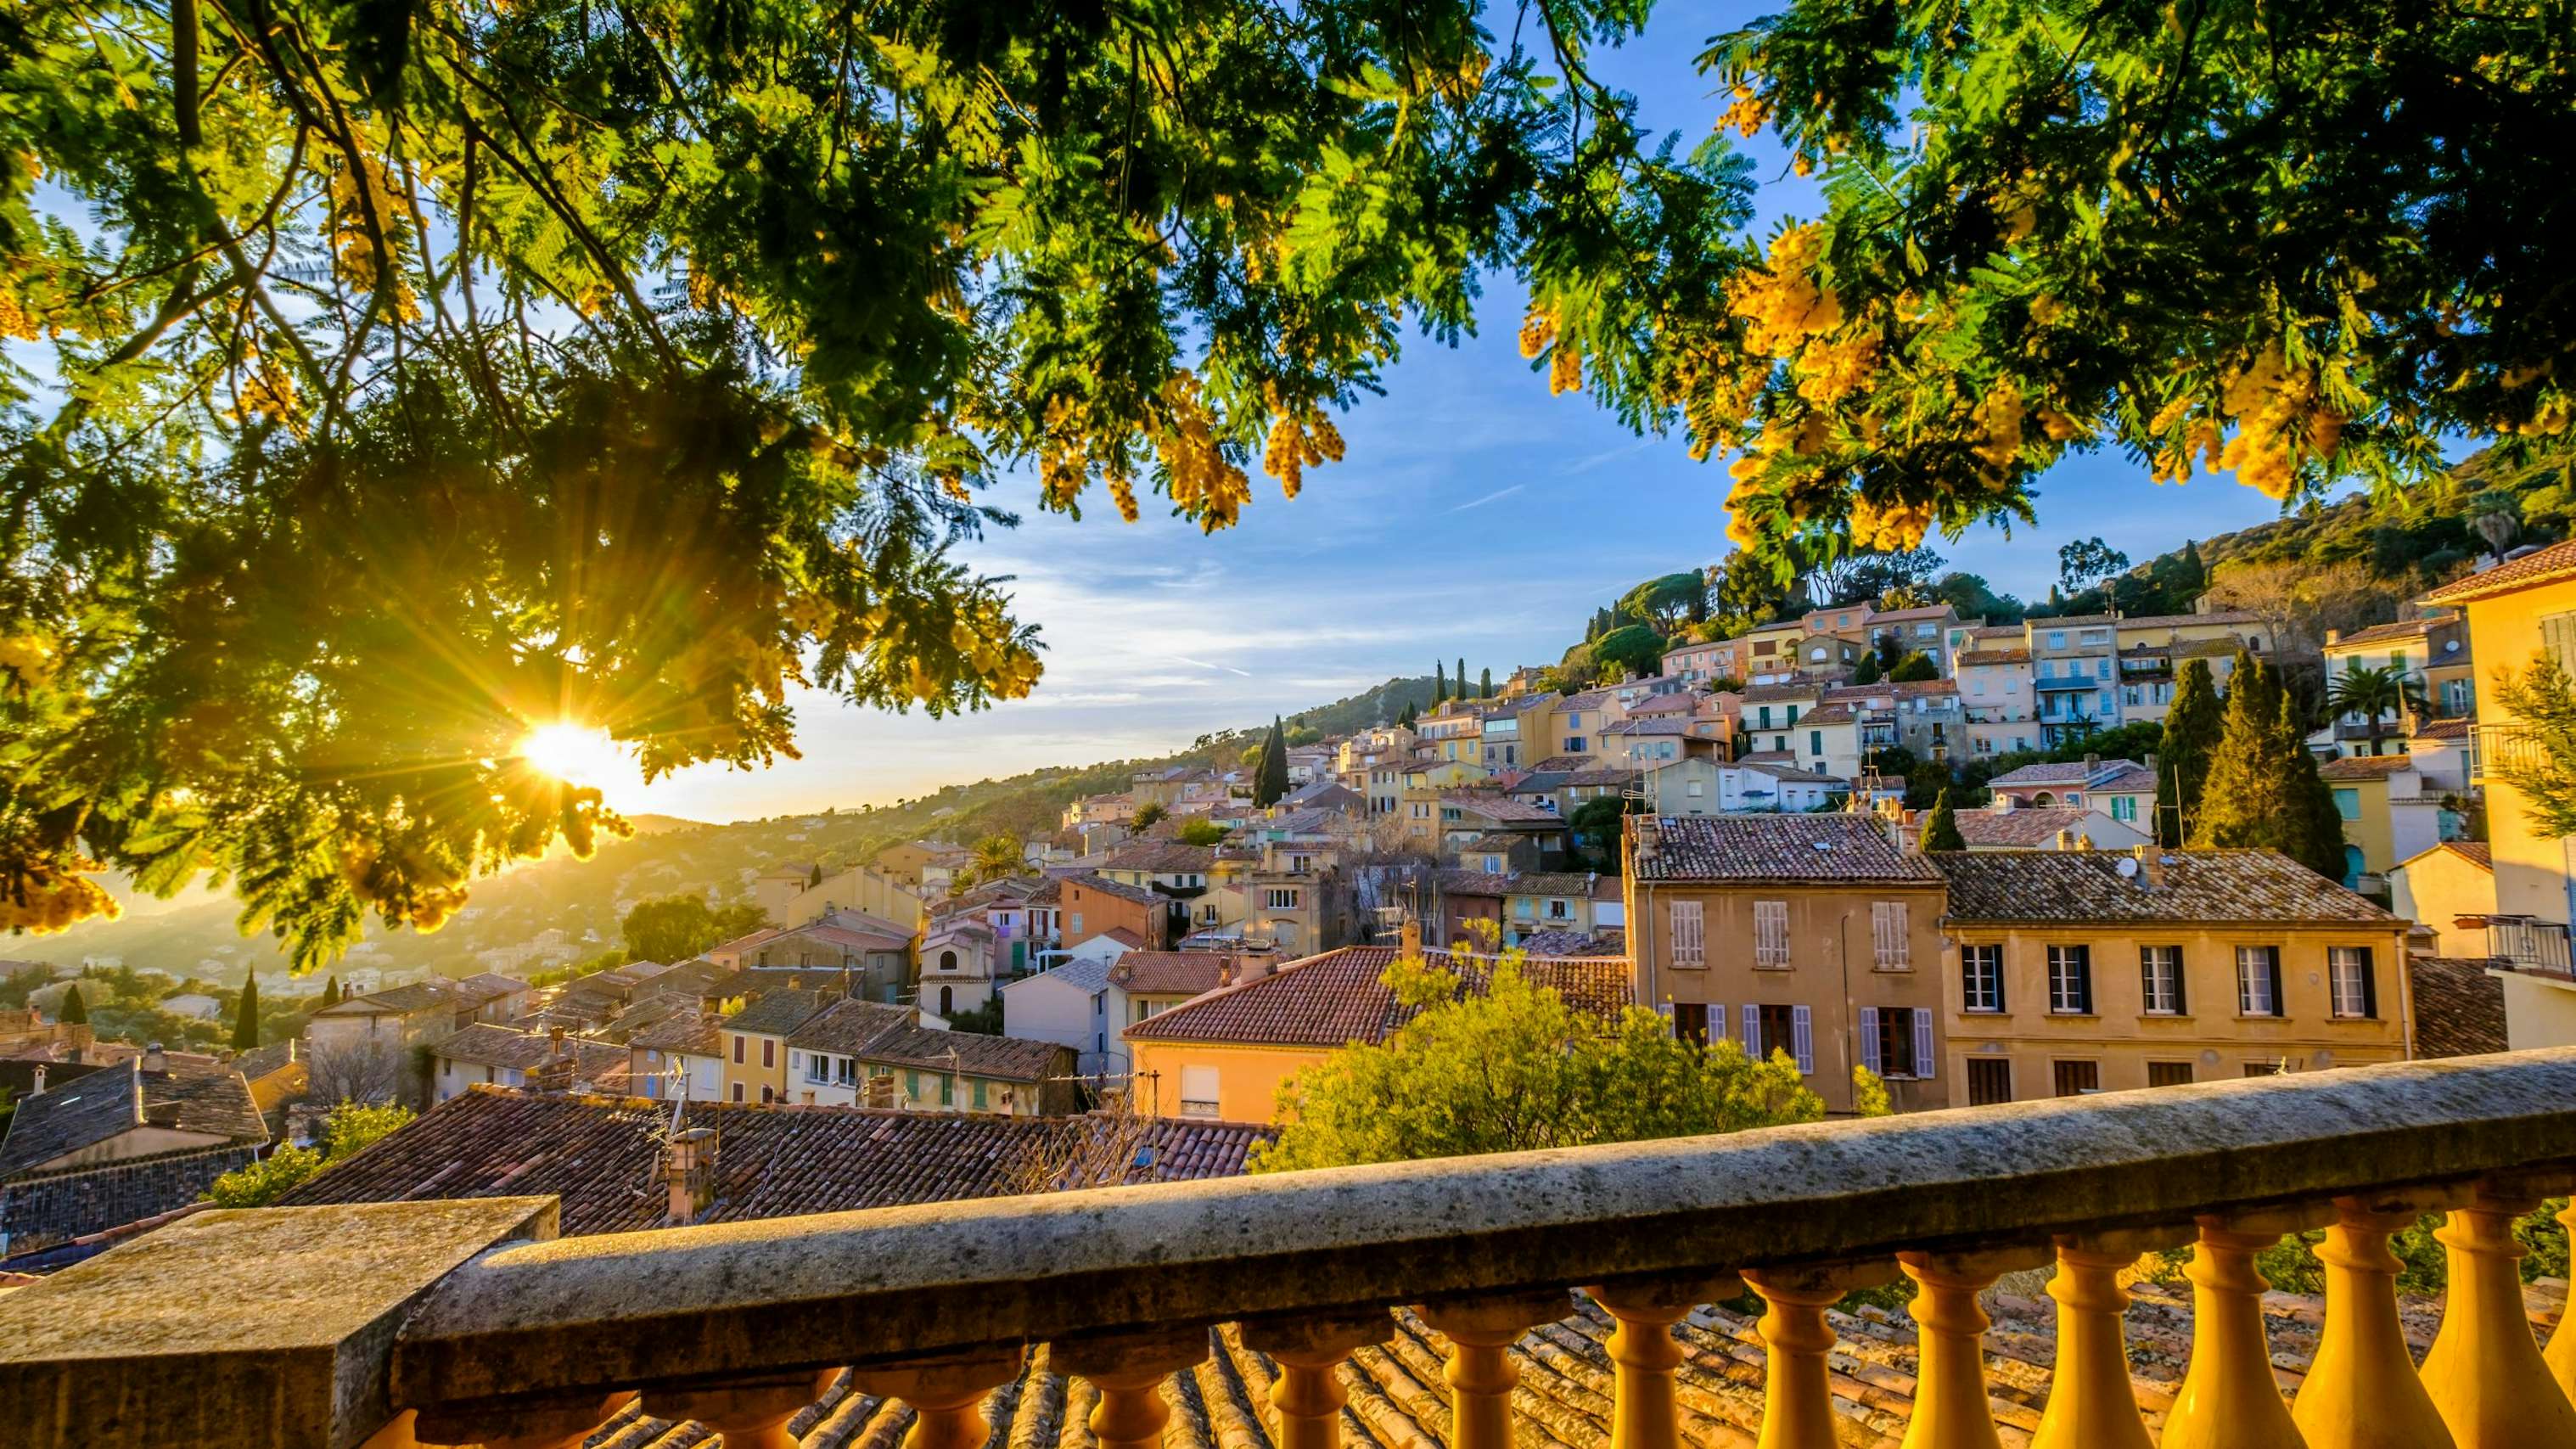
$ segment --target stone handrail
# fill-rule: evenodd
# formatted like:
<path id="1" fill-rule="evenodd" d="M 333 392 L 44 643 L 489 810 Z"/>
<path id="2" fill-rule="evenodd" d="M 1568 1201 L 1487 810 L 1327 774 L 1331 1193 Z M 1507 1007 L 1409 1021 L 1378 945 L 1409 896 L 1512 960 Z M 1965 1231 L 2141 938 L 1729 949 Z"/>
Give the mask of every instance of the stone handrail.
<path id="1" fill-rule="evenodd" d="M 1278 1359 L 1282 1449 L 1330 1449 L 1333 1366 L 1397 1305 L 1419 1305 L 1450 1342 L 1456 1449 L 1510 1449 L 1506 1345 L 1586 1289 L 1616 1318 L 1617 1449 L 1671 1449 L 1673 1324 L 1693 1306 L 1749 1288 L 1768 1301 L 1765 1449 L 1832 1446 L 1824 1309 L 1855 1284 L 1913 1276 L 1923 1359 L 1909 1449 L 1989 1446 L 1975 1293 L 2006 1268 L 2058 1260 L 2059 1370 L 2037 1449 L 2146 1445 L 2121 1349 L 2119 1273 L 2146 1247 L 2195 1242 L 2195 1359 L 2163 1444 L 2279 1444 L 2576 1445 L 2576 1340 L 2551 1372 L 2521 1314 L 2510 1225 L 2576 1167 L 2576 1048 L 2376 1067 L 1673 1140 L 557 1239 L 544 1200 L 207 1213 L 0 1301 L 0 1402 L 47 1406 L 28 1426 L 0 1412 L 0 1447 L 83 1443 L 80 1415 L 161 1392 L 177 1373 L 199 1406 L 184 1426 L 115 1441 L 175 1445 L 383 1443 L 572 1444 L 630 1391 L 729 1429 L 727 1446 L 770 1444 L 822 1372 L 843 1368 L 920 1412 L 910 1449 L 974 1449 L 985 1441 L 977 1404 L 1035 1342 L 1099 1386 L 1102 1449 L 1156 1443 L 1162 1374 L 1205 1354 L 1207 1325 L 1239 1322 Z M 291 1368 L 275 1351 L 157 1316 L 144 1344 L 97 1307 L 243 1292 L 243 1283 L 152 1280 L 155 1240 L 180 1231 L 157 1254 L 180 1274 L 245 1274 L 222 1249 L 277 1255 L 281 1241 L 410 1238 L 326 1325 L 330 1352 Z M 2291 1423 L 2265 1360 L 2252 1255 L 2294 1227 L 2327 1225 L 2328 1332 Z M 2452 1208 L 2450 1317 L 2420 1380 L 2397 1332 L 2387 1234 L 2433 1208 Z M 2438 1406 L 2448 1437 L 2370 1437 Z M 447 1239 L 406 1228 L 404 1215 L 437 1208 L 458 1219 Z M 262 1433 L 223 1432 L 227 1411 Z"/>

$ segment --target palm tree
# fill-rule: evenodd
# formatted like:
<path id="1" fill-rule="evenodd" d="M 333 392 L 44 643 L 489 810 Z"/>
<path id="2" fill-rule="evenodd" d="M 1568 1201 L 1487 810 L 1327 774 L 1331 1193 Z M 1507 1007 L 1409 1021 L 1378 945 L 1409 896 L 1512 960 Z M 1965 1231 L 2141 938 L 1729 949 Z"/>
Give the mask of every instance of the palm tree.
<path id="1" fill-rule="evenodd" d="M 2364 716 L 2370 756 L 2381 755 L 2382 717 L 2398 718 L 2410 711 L 2421 713 L 2427 711 L 2422 684 L 2400 666 L 2394 664 L 2378 667 L 2351 665 L 2329 682 L 2325 700 L 2333 715 L 2354 714 Z"/>
<path id="2" fill-rule="evenodd" d="M 966 874 L 966 884 L 974 885 L 1017 875 L 1025 865 L 1022 843 L 1002 832 L 980 838 L 971 849 L 971 857 Z"/>

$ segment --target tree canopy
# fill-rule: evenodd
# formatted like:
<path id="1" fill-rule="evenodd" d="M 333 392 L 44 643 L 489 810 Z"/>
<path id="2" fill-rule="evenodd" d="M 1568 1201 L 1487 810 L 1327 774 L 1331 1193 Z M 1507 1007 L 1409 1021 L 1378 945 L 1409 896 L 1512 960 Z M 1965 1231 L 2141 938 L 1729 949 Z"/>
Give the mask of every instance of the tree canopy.
<path id="1" fill-rule="evenodd" d="M 606 729 L 653 776 L 696 761 L 760 765 L 795 749 L 791 689 L 941 713 L 1025 694 L 1041 673 L 1035 633 L 951 547 L 1008 518 L 977 497 L 997 467 L 1032 465 L 1047 509 L 1076 514 L 1101 491 L 1131 519 L 1153 500 L 1211 531 L 1242 517 L 1256 465 L 1287 493 L 1344 450 L 1332 416 L 1374 386 L 1412 326 L 1444 342 L 1468 329 L 1482 274 L 1515 274 L 1567 298 L 1584 347 L 1531 345 L 1558 388 L 1655 371 L 1660 317 L 1717 314 L 1751 183 L 1721 144 L 1656 148 L 1584 59 L 1643 26 L 1645 4 L 1571 0 L 1489 33 L 1472 6 L 1375 8 L 1230 0 L 1180 11 L 936 3 L 893 10 L 681 0 L 292 6 L 63 0 L 0 21 L 0 329 L 46 360 L 0 377 L 7 575 L 0 577 L 0 923 L 50 929 L 113 907 L 87 874 L 113 865 L 156 892 L 214 873 L 307 964 L 352 940 L 364 916 L 433 929 L 482 872 L 622 828 L 595 796 L 530 768 L 521 742 L 557 720 Z"/>
<path id="2" fill-rule="evenodd" d="M 1416 959 L 1391 965 L 1387 979 L 1401 1000 L 1419 1013 L 1383 1044 L 1354 1043 L 1289 1081 L 1281 1090 L 1281 1136 L 1256 1148 L 1252 1171 L 1265 1172 L 1712 1133 L 1822 1118 L 1823 1105 L 1784 1056 L 1755 1063 L 1732 1040 L 1704 1045 L 1680 1038 L 1657 1013 L 1632 1006 L 1614 1023 L 1581 1011 L 1523 974 L 1524 953 L 1514 949 L 1498 958 L 1486 990 L 1466 990 L 1459 978 Z"/>
<path id="3" fill-rule="evenodd" d="M 626 954 L 630 960 L 675 963 L 691 959 L 713 945 L 748 933 L 770 923 L 765 911 L 750 903 L 711 908 L 702 896 L 683 893 L 648 899 L 633 906 L 621 921 L 621 934 Z"/>
<path id="4" fill-rule="evenodd" d="M 2119 447 L 2174 482 L 2206 465 L 2281 499 L 2355 475 L 2387 488 L 2438 471 L 2446 432 L 2558 448 L 2572 414 L 2564 347 L 2576 330 L 2576 231 L 2551 161 L 2576 146 L 2576 37 L 2555 5 L 2425 6 L 2398 1 L 2164 4 L 2149 0 L 1904 0 L 1872 5 L 1793 0 L 1745 29 L 1716 38 L 1701 62 L 1733 100 L 1721 124 L 1779 134 L 1802 172 L 1821 171 L 1825 214 L 1785 225 L 1733 291 L 1735 328 L 1692 350 L 1691 428 L 1700 448 L 1747 447 L 1730 501 L 1736 542 L 1772 553 L 1814 531 L 1847 534 L 1853 547 L 1899 547 L 1982 518 L 2027 518 L 2035 475 L 2071 450 Z"/>

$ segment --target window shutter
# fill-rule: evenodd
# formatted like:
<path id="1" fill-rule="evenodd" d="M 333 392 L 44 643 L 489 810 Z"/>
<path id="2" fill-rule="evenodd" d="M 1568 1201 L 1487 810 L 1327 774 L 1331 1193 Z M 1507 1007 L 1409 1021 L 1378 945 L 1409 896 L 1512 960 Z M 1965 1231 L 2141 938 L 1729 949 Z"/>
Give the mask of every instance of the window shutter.
<path id="1" fill-rule="evenodd" d="M 2369 948 L 2365 947 L 2358 950 L 2358 964 L 2360 973 L 2363 1013 L 2366 1018 L 2377 1019 L 2379 1015 L 2376 998 L 2374 952 Z"/>
<path id="2" fill-rule="evenodd" d="M 1729 1034 L 1727 1020 L 1727 1007 L 1723 1004 L 1711 1004 L 1708 1008 L 1708 1042 L 1712 1044 L 1728 1039 Z"/>
<path id="3" fill-rule="evenodd" d="M 2183 948 L 2176 946 L 2173 963 L 2173 987 L 2174 1009 L 2177 1014 L 2188 1014 L 2190 1010 L 2187 983 L 2187 955 Z"/>
<path id="4" fill-rule="evenodd" d="M 1749 1058 L 1758 1061 L 1764 1058 L 1767 1049 L 1761 1038 L 1761 1028 L 1758 1006 L 1748 1003 L 1742 1007 L 1741 1033 L 1744 1050 Z"/>
<path id="5" fill-rule="evenodd" d="M 2282 974 L 2278 948 L 2270 948 L 2267 952 L 2266 968 L 2269 974 L 2271 997 L 2271 1014 L 2277 1017 L 2286 1015 L 2282 992 Z"/>
<path id="6" fill-rule="evenodd" d="M 1915 1075 L 1921 1080 L 1932 1080 L 1935 1076 L 1935 1056 L 1932 1011 L 1917 1008 L 1913 1013 L 1915 1052 Z"/>
<path id="7" fill-rule="evenodd" d="M 2074 962 L 2082 1013 L 2089 1015 L 2094 1014 L 2094 1007 L 2088 948 L 2078 946 Z"/>
<path id="8" fill-rule="evenodd" d="M 1805 1005 L 1793 1006 L 1793 1052 L 1801 1075 L 1812 1075 L 1814 1070 L 1811 1033 L 1811 1008 Z"/>
<path id="9" fill-rule="evenodd" d="M 1874 1007 L 1863 1007 L 1860 1011 L 1859 1033 L 1861 1038 L 1863 1066 L 1874 1073 L 1880 1073 L 1882 1069 L 1879 1038 L 1879 1010 Z"/>

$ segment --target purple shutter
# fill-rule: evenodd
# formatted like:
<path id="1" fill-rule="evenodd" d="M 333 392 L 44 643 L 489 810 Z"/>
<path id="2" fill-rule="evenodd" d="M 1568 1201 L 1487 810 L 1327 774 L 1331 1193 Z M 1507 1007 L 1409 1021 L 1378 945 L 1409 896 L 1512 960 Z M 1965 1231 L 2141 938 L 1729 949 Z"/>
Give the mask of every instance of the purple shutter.
<path id="1" fill-rule="evenodd" d="M 1931 1010 L 1917 1008 L 1913 1013 L 1916 1065 L 1916 1076 L 1923 1080 L 1934 1080 L 1936 1059 L 1933 1029 L 1933 1014 Z"/>
<path id="2" fill-rule="evenodd" d="M 1708 1007 L 1709 1017 L 1707 1036 L 1708 1044 L 1713 1044 L 1726 1040 L 1729 1035 L 1727 1020 L 1727 1007 L 1723 1004 L 1713 1004 Z"/>
<path id="3" fill-rule="evenodd" d="M 1799 1072 L 1803 1075 L 1812 1075 L 1814 1070 L 1811 1027 L 1811 1008 L 1805 1005 L 1793 1006 L 1793 1030 L 1794 1054 Z"/>
<path id="4" fill-rule="evenodd" d="M 1880 1073 L 1882 1069 L 1878 1035 L 1879 1011 L 1874 1007 L 1862 1007 L 1859 1012 L 1859 1028 L 1862 1050 L 1862 1065 L 1874 1073 Z"/>
<path id="5" fill-rule="evenodd" d="M 1762 1041 L 1758 1007 L 1753 1004 L 1745 1004 L 1742 1009 L 1741 1030 L 1743 1046 L 1748 1058 L 1757 1061 L 1761 1060 L 1766 1052 Z"/>

